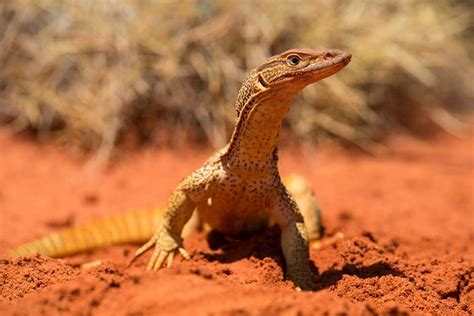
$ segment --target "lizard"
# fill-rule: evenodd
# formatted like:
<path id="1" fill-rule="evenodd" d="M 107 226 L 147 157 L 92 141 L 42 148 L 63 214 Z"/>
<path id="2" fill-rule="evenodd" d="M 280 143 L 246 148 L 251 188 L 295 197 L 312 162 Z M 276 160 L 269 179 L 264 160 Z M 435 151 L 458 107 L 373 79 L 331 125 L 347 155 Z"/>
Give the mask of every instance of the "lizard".
<path id="1" fill-rule="evenodd" d="M 351 54 L 337 49 L 318 50 L 304 48 L 292 49 L 270 58 L 249 73 L 238 93 L 236 104 L 237 117 L 234 130 L 228 144 L 182 181 L 172 193 L 165 209 L 160 212 L 142 212 L 142 216 L 130 215 L 149 222 L 148 227 L 157 227 L 151 238 L 137 250 L 130 264 L 150 249 L 154 248 L 146 270 L 157 270 L 165 266 L 170 268 L 177 253 L 188 260 L 190 256 L 183 246 L 183 230 L 186 224 L 197 227 L 203 222 L 214 230 L 228 235 L 235 236 L 257 232 L 275 223 L 281 228 L 281 246 L 286 265 L 286 278 L 292 281 L 298 289 L 309 290 L 313 287 L 314 281 L 310 267 L 308 231 L 319 231 L 319 214 L 319 209 L 310 206 L 300 210 L 296 201 L 281 179 L 278 168 L 278 142 L 281 125 L 289 110 L 292 99 L 305 87 L 334 74 L 346 66 L 351 61 Z M 61 240 L 58 234 L 46 239 L 17 249 L 13 254 L 23 254 L 42 247 L 54 249 Z M 93 234 L 100 230 L 100 224 L 91 224 L 88 228 L 91 234 L 84 234 L 83 239 L 101 239 Z M 144 239 L 144 234 L 128 236 L 125 241 L 135 241 Z M 115 221 L 115 228 L 120 226 L 121 219 L 127 220 L 125 215 L 108 221 Z M 111 234 L 116 234 L 115 242 L 121 241 L 118 230 L 112 229 Z M 305 218 L 314 219 L 305 225 Z"/>
<path id="2" fill-rule="evenodd" d="M 147 241 L 153 234 L 163 218 L 166 208 L 160 207 L 145 209 L 135 210 L 97 219 L 84 224 L 54 232 L 22 245 L 8 251 L 8 255 L 16 257 L 36 253 L 55 258 L 68 256 L 87 251 L 113 245 L 138 243 Z M 297 174 L 292 174 L 283 178 L 283 182 L 293 196 L 302 211 L 310 240 L 318 242 L 322 234 L 321 211 L 313 189 L 306 179 Z M 204 227 L 195 214 L 182 230 L 183 240 L 194 232 L 202 229 L 210 231 L 210 227 Z"/>

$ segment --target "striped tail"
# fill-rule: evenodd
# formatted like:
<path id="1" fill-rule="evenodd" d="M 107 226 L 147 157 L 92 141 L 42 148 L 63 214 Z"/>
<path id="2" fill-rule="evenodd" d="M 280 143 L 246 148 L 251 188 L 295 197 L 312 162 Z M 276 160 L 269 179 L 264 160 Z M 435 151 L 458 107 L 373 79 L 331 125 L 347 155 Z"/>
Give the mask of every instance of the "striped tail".
<path id="1" fill-rule="evenodd" d="M 158 226 L 163 217 L 163 208 L 158 208 L 154 209 L 125 213 L 101 219 L 76 227 L 53 233 L 9 251 L 7 255 L 16 256 L 20 256 L 32 253 L 38 253 L 52 257 L 61 257 L 78 253 L 106 246 L 127 243 L 135 243 L 147 241 L 153 234 Z"/>

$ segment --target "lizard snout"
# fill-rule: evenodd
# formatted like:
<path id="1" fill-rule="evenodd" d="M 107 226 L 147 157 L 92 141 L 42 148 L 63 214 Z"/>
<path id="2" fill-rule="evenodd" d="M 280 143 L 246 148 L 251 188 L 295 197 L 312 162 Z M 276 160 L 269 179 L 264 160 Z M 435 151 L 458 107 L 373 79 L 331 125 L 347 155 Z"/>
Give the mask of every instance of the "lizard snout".
<path id="1" fill-rule="evenodd" d="M 324 59 L 339 58 L 341 59 L 345 66 L 346 65 L 351 61 L 351 59 L 352 55 L 350 53 L 337 49 L 331 49 L 324 51 L 324 52 L 322 56 Z"/>

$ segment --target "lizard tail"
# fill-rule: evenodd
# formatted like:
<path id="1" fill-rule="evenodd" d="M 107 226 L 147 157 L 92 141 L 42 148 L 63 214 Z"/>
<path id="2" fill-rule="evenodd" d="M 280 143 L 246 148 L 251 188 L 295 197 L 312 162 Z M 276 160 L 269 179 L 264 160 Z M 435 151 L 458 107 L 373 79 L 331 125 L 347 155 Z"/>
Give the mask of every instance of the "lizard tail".
<path id="1" fill-rule="evenodd" d="M 148 240 L 153 234 L 163 216 L 163 209 L 157 208 L 155 209 L 131 212 L 101 219 L 91 222 L 81 226 L 75 227 L 50 234 L 9 251 L 7 254 L 13 256 L 20 256 L 32 253 L 38 253 L 52 257 L 61 257 L 78 253 L 106 246 L 127 243 L 136 243 Z"/>

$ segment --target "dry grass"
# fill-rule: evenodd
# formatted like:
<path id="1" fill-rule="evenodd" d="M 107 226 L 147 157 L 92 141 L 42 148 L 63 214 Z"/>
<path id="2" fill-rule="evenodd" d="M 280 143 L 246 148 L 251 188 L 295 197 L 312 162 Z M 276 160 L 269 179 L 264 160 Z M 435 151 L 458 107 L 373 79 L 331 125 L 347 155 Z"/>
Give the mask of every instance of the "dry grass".
<path id="1" fill-rule="evenodd" d="M 91 0 L 73 1 L 51 0 L 1 1 L 0 6 L 0 116 L 17 129 L 33 128 L 42 134 L 53 131 L 69 140 L 76 140 L 90 148 L 99 148 L 107 154 L 119 138 L 131 131 L 148 139 L 160 138 L 164 131 L 192 129 L 218 147 L 227 141 L 235 118 L 233 106 L 237 91 L 247 71 L 269 56 L 292 47 L 333 47 L 349 51 L 354 55 L 352 64 L 338 75 L 308 89 L 298 97 L 286 125 L 303 139 L 323 141 L 334 136 L 360 144 L 392 126 L 405 124 L 424 116 L 455 132 L 458 126 L 449 112 L 469 103 L 473 99 L 472 79 L 474 74 L 468 44 L 472 29 L 472 6 L 459 1 L 406 0 L 402 1 L 345 1 L 339 0 L 287 1 L 138 1 Z"/>

